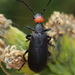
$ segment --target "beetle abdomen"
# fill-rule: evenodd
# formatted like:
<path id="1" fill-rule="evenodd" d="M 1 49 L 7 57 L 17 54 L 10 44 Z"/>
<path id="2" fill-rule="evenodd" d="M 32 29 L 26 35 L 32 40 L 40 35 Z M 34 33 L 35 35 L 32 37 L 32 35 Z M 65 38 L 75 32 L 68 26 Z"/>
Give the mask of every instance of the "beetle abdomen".
<path id="1" fill-rule="evenodd" d="M 41 71 L 45 68 L 47 61 L 47 52 L 44 56 L 42 52 L 42 54 L 36 54 L 36 53 L 32 55 L 30 53 L 28 59 L 28 64 L 30 69 L 37 73 Z"/>
<path id="2" fill-rule="evenodd" d="M 47 61 L 47 55 L 48 57 L 47 53 L 48 55 L 47 43 L 47 39 L 45 34 L 41 35 L 38 34 L 38 37 L 35 33 L 35 37 L 33 36 L 32 36 L 29 47 L 28 61 L 29 68 L 35 72 L 37 73 L 41 71 L 45 68 Z M 43 39 L 42 37 L 43 37 L 44 37 Z M 42 39 L 41 41 L 41 37 Z"/>
<path id="3" fill-rule="evenodd" d="M 47 52 L 44 56 L 42 52 L 42 54 L 35 54 L 37 53 L 31 55 L 30 53 L 28 59 L 28 64 L 31 70 L 33 70 L 33 71 L 38 73 L 38 72 L 42 71 L 45 67 L 47 62 Z"/>

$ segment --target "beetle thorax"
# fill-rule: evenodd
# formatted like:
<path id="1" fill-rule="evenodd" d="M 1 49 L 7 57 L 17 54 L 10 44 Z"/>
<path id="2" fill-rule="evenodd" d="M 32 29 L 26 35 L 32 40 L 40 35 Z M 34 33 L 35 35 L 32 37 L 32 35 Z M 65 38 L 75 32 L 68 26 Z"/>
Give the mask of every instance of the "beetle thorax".
<path id="1" fill-rule="evenodd" d="M 44 32 L 44 28 L 42 23 L 37 23 L 35 28 L 35 32 L 38 33 L 43 33 Z"/>

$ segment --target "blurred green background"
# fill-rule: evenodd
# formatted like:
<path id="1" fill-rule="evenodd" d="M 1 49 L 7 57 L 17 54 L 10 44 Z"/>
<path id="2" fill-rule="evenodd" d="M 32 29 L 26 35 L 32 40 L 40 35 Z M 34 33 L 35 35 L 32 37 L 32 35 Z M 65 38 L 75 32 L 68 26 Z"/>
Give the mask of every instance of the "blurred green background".
<path id="1" fill-rule="evenodd" d="M 31 11 L 21 3 L 16 1 L 17 0 L 0 0 L 0 13 L 4 14 L 7 18 L 12 20 L 14 24 L 13 25 L 17 27 L 21 30 L 27 33 L 30 32 L 26 27 L 27 25 L 32 26 L 33 26 L 34 28 L 35 24 L 33 21 L 33 16 Z M 68 13 L 68 14 L 71 13 L 75 15 L 75 0 L 52 0 L 47 10 L 45 11 L 44 16 L 46 20 L 45 22 L 47 22 L 47 20 L 50 15 L 50 13 L 51 15 L 53 11 L 58 11 Z M 49 0 L 25 0 L 34 10 L 34 11 L 39 13 L 40 12 L 42 11 L 48 1 Z"/>

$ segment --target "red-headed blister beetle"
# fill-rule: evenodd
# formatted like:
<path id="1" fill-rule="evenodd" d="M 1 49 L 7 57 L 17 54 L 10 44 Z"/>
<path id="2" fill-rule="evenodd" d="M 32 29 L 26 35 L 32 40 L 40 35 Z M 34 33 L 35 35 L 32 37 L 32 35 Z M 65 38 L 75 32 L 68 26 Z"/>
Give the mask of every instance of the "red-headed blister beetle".
<path id="1" fill-rule="evenodd" d="M 29 41 L 30 39 L 29 48 L 24 54 L 23 57 L 25 61 L 26 61 L 25 57 L 24 57 L 27 52 L 28 52 L 28 62 L 29 68 L 33 71 L 37 73 L 41 72 L 45 67 L 47 62 L 48 54 L 48 45 L 51 38 L 52 37 L 50 37 L 44 32 L 51 30 L 49 29 L 44 29 L 42 22 L 44 22 L 44 17 L 42 16 L 44 12 L 48 6 L 50 4 L 51 0 L 49 0 L 46 6 L 43 10 L 42 13 L 38 13 L 36 14 L 30 6 L 25 2 L 21 0 L 17 0 L 22 3 L 29 8 L 32 12 L 34 17 L 34 21 L 36 24 L 35 28 L 30 28 L 32 27 L 27 26 L 27 28 L 35 32 L 31 35 L 27 35 L 26 37 L 28 40 Z M 19 71 L 22 67 L 23 67 L 25 63 L 20 67 Z"/>

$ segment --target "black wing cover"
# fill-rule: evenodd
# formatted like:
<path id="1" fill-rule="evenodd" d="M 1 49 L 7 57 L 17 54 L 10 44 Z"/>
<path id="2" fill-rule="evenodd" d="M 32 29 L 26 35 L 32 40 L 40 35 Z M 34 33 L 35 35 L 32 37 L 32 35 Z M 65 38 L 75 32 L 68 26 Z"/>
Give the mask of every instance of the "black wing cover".
<path id="1" fill-rule="evenodd" d="M 38 73 L 39 72 L 45 68 L 47 61 L 48 52 L 47 39 L 47 35 L 45 34 L 37 33 L 39 34 L 34 33 L 36 34 L 33 34 L 30 41 L 29 48 L 28 60 L 28 64 L 31 70 L 33 70 L 33 71 Z"/>

